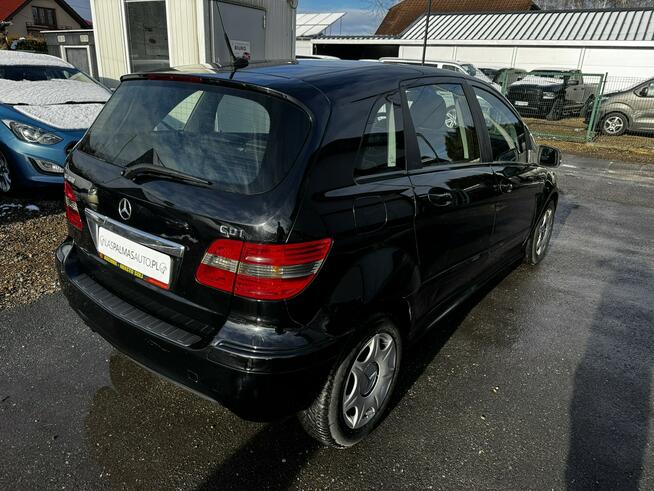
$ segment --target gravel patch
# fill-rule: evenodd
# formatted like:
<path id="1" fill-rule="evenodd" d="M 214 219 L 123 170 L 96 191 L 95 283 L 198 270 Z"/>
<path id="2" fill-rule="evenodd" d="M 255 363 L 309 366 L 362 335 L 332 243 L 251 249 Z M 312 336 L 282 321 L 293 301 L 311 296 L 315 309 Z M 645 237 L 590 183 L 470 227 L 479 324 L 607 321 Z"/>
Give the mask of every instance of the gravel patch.
<path id="1" fill-rule="evenodd" d="M 0 273 L 0 311 L 12 307 L 33 302 L 43 294 L 55 292 L 59 289 L 53 258 L 54 251 L 67 235 L 66 221 L 62 203 L 58 200 L 44 201 L 32 201 L 24 199 L 0 199 Z"/>

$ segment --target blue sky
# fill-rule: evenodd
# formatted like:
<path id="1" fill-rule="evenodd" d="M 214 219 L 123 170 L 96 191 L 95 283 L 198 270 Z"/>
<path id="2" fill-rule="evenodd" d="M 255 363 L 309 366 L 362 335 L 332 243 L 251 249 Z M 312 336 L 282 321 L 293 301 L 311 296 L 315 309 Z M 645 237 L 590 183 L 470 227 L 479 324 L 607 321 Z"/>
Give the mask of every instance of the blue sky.
<path id="1" fill-rule="evenodd" d="M 342 29 L 342 34 L 370 34 L 375 32 L 380 20 L 372 15 L 368 7 L 369 3 L 365 0 L 300 0 L 298 10 L 300 12 L 332 12 L 337 11 L 348 12 L 343 20 Z M 79 12 L 85 19 L 91 19 L 89 0 L 67 0 L 69 4 Z M 333 33 L 339 35 L 338 24 L 334 29 Z"/>

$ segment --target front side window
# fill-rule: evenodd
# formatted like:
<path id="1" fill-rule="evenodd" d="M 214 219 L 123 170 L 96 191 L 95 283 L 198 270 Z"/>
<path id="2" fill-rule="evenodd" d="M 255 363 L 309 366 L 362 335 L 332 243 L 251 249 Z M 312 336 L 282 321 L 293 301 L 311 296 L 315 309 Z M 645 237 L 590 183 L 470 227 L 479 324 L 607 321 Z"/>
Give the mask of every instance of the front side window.
<path id="1" fill-rule="evenodd" d="M 471 112 L 462 86 L 458 84 L 436 84 L 409 88 L 405 91 L 420 153 L 421 162 L 423 166 L 443 164 L 473 162 L 480 158 L 479 146 Z"/>
<path id="2" fill-rule="evenodd" d="M 526 162 L 527 147 L 526 142 L 526 131 L 524 125 L 505 103 L 496 96 L 486 90 L 473 87 L 482 111 L 490 137 L 493 161 Z"/>
<path id="3" fill-rule="evenodd" d="M 355 171 L 355 177 L 387 172 L 404 168 L 403 142 L 404 138 L 401 117 L 401 109 L 397 93 L 382 96 L 374 103 L 358 155 Z"/>
<path id="4" fill-rule="evenodd" d="M 125 9 L 128 39 L 129 56 L 132 72 L 146 72 L 169 67 L 169 54 L 166 9 L 166 0 L 126 0 Z"/>
<path id="5" fill-rule="evenodd" d="M 281 181 L 296 161 L 308 137 L 311 127 L 311 121 L 307 113 L 295 105 L 276 97 L 247 90 L 185 82 L 137 80 L 123 82 L 106 105 L 78 147 L 81 151 L 117 166 L 128 167 L 139 164 L 151 164 L 168 168 L 210 181 L 214 189 L 242 194 L 255 194 L 269 191 Z"/>
<path id="6" fill-rule="evenodd" d="M 645 97 L 652 98 L 654 98 L 654 82 L 651 82 L 642 89 L 640 93 Z"/>

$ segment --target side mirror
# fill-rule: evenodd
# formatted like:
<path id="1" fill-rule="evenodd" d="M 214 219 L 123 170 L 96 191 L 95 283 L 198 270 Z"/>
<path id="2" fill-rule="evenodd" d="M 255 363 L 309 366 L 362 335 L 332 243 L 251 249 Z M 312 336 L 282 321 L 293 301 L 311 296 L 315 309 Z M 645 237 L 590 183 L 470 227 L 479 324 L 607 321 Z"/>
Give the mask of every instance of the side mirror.
<path id="1" fill-rule="evenodd" d="M 638 95 L 639 95 L 642 97 L 647 97 L 649 92 L 649 86 L 645 86 L 639 91 Z"/>
<path id="2" fill-rule="evenodd" d="M 561 160 L 561 154 L 559 150 L 553 147 L 545 146 L 540 146 L 538 157 L 538 162 L 540 166 L 555 168 L 560 166 Z"/>

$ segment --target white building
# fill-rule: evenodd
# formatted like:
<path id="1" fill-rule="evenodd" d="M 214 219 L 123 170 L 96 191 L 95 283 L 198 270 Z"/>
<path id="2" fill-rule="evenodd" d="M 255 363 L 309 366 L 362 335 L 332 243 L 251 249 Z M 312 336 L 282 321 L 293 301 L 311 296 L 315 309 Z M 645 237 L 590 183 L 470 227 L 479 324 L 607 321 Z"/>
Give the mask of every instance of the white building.
<path id="1" fill-rule="evenodd" d="M 248 51 L 253 60 L 266 60 L 289 59 L 294 56 L 295 44 L 295 16 L 296 0 L 196 0 L 91 0 L 99 76 L 100 80 L 109 86 L 116 86 L 121 76 L 126 73 L 151 70 L 166 67 L 215 62 L 230 65 L 231 59 L 225 38 L 225 30 L 229 37 L 235 54 L 239 56 Z"/>
<path id="2" fill-rule="evenodd" d="M 452 60 L 473 63 L 479 66 L 514 67 L 524 69 L 561 68 L 580 69 L 587 73 L 607 73 L 614 78 L 619 76 L 645 78 L 654 77 L 654 8 L 634 9 L 539 11 L 504 13 L 432 14 L 430 18 L 427 47 L 427 59 Z M 367 45 L 369 51 L 376 46 L 385 56 L 418 59 L 422 57 L 426 18 L 422 16 L 399 37 L 325 37 L 312 40 L 314 54 L 341 55 L 350 47 L 352 53 L 358 53 L 362 45 Z"/>

